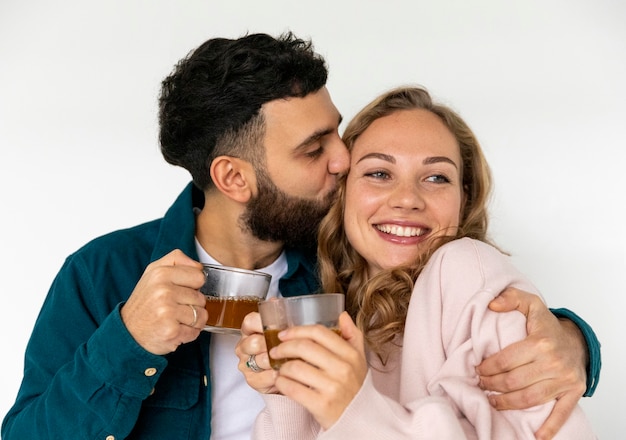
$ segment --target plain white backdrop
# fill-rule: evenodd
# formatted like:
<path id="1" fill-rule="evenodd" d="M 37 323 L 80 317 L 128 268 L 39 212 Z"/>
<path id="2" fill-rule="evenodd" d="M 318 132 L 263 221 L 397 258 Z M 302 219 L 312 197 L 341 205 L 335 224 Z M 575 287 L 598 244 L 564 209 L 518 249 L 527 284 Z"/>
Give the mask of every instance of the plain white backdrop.
<path id="1" fill-rule="evenodd" d="M 329 90 L 346 120 L 380 92 L 401 84 L 422 84 L 437 98 L 456 109 L 473 127 L 493 168 L 496 186 L 492 209 L 492 235 L 540 289 L 551 307 L 569 307 L 590 322 L 602 342 L 603 373 L 595 397 L 581 400 L 600 438 L 624 438 L 626 425 L 619 403 L 626 393 L 623 303 L 626 262 L 623 211 L 626 193 L 624 173 L 626 78 L 626 5 L 622 0 L 432 1 L 413 0 L 361 1 L 320 0 L 308 3 L 278 0 L 257 1 L 61 0 L 55 2 L 6 0 L 0 2 L 0 197 L 2 220 L 0 227 L 0 334 L 2 338 L 2 373 L 0 377 L 0 418 L 8 411 L 20 386 L 25 345 L 49 286 L 65 257 L 90 239 L 110 231 L 160 217 L 189 179 L 186 171 L 167 165 L 160 155 L 157 138 L 157 99 L 160 83 L 178 60 L 211 36 L 238 37 L 249 31 L 276 34 L 292 29 L 299 37 L 311 38 L 330 66 Z"/>

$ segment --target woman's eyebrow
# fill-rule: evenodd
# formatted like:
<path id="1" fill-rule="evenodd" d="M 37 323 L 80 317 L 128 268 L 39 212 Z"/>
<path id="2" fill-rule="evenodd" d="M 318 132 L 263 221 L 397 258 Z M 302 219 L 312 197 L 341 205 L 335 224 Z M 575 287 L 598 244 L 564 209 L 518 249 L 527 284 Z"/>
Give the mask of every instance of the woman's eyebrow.
<path id="1" fill-rule="evenodd" d="M 428 165 L 443 162 L 448 163 L 452 165 L 456 168 L 458 168 L 456 163 L 451 159 L 447 157 L 443 156 L 432 156 L 424 159 L 422 163 L 425 165 Z M 374 158 L 379 159 L 395 164 L 396 162 L 395 157 L 387 154 L 374 152 L 375 153 L 369 153 L 360 158 L 357 163 L 369 158 Z"/>
<path id="2" fill-rule="evenodd" d="M 357 162 L 358 163 L 366 159 L 371 158 L 375 158 L 379 159 L 395 164 L 396 162 L 395 158 L 393 156 L 386 154 L 373 152 L 375 153 L 369 153 L 360 158 Z"/>
<path id="3" fill-rule="evenodd" d="M 425 165 L 433 164 L 437 163 L 442 162 L 450 163 L 452 165 L 456 168 L 458 168 L 457 164 L 451 159 L 447 157 L 443 156 L 434 156 L 432 157 L 428 157 L 424 159 L 422 163 Z"/>

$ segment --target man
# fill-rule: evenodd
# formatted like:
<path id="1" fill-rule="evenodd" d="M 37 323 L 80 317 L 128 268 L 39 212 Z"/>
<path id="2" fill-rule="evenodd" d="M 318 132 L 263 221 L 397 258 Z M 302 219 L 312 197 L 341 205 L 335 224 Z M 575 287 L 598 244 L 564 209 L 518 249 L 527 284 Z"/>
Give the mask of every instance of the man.
<path id="1" fill-rule="evenodd" d="M 201 332 L 207 317 L 203 297 L 198 290 L 205 281 L 199 261 L 266 271 L 274 276 L 269 294 L 297 295 L 316 291 L 315 240 L 317 224 L 327 210 L 334 191 L 337 174 L 347 169 L 350 160 L 338 132 L 341 118 L 326 89 L 327 70 L 323 59 L 313 52 L 311 44 L 288 34 L 277 39 L 259 33 L 234 40 L 210 39 L 180 63 L 163 83 L 160 101 L 160 140 L 165 160 L 188 169 L 193 180 L 161 219 L 97 238 L 69 257 L 52 284 L 27 348 L 23 382 L 14 405 L 2 423 L 3 440 L 60 438 L 145 439 L 222 439 L 249 438 L 252 422 L 263 402 L 237 372 L 236 337 Z M 571 376 L 582 370 L 582 380 L 551 381 L 530 404 L 566 391 L 580 397 L 585 365 L 570 368 L 569 361 L 560 361 L 556 375 L 565 369 Z M 557 330 L 547 332 L 571 342 L 576 347 L 546 354 L 551 361 L 563 354 L 583 358 L 578 331 Z M 510 373 L 521 383 L 516 392 L 550 378 L 549 373 L 530 374 L 525 366 Z M 485 385 L 508 391 L 486 362 Z M 519 343 L 528 345 L 531 359 L 544 356 L 533 341 L 542 331 Z M 529 325 L 558 327 L 549 312 L 546 318 L 529 321 Z M 524 301 L 521 308 L 535 303 Z"/>

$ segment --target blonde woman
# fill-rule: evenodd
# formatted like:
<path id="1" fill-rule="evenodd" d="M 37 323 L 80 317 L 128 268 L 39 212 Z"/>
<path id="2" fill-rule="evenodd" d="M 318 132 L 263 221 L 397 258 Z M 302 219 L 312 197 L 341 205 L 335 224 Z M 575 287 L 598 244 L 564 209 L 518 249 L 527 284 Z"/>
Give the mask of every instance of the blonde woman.
<path id="1" fill-rule="evenodd" d="M 351 154 L 350 172 L 341 183 L 338 198 L 320 227 L 319 258 L 324 291 L 345 292 L 347 309 L 341 320 L 342 338 L 320 326 L 295 327 L 280 334 L 283 343 L 271 350 L 272 357 L 300 358 L 283 364 L 275 380 L 276 394 L 263 395 L 267 406 L 256 420 L 255 439 L 325 439 L 368 438 L 384 439 L 461 438 L 499 439 L 506 438 L 532 438 L 553 409 L 554 401 L 527 410 L 497 411 L 489 404 L 489 393 L 481 389 L 475 367 L 484 358 L 527 336 L 524 316 L 518 312 L 496 313 L 488 309 L 489 302 L 508 286 L 536 293 L 536 289 L 487 238 L 487 203 L 490 190 L 490 172 L 479 145 L 471 130 L 454 111 L 432 102 L 428 93 L 422 88 L 398 88 L 378 98 L 355 117 L 343 135 Z M 577 406 L 556 437 L 577 440 L 595 437 L 582 410 Z"/>

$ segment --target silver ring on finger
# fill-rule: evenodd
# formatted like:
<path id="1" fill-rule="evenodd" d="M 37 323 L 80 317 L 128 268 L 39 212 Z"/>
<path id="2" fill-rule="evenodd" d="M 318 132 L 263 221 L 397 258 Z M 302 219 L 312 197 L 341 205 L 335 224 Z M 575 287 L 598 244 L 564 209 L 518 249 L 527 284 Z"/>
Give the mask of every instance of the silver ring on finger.
<path id="1" fill-rule="evenodd" d="M 257 365 L 255 358 L 256 355 L 252 354 L 254 355 L 250 355 L 246 363 L 246 366 L 251 370 L 256 373 L 263 371 L 263 369 Z"/>
<path id="2" fill-rule="evenodd" d="M 193 327 L 196 325 L 198 318 L 198 314 L 196 309 L 194 305 L 190 304 L 188 304 L 191 308 L 193 312 L 193 320 L 190 325 L 188 326 Z"/>

